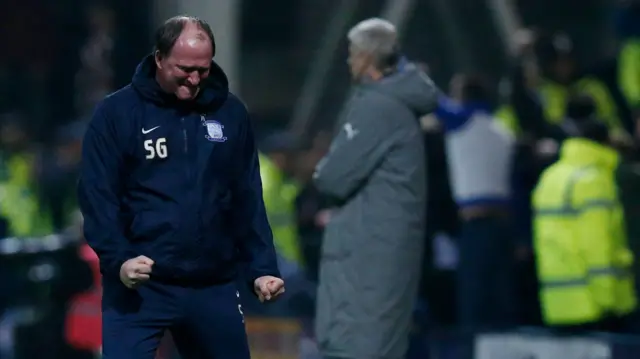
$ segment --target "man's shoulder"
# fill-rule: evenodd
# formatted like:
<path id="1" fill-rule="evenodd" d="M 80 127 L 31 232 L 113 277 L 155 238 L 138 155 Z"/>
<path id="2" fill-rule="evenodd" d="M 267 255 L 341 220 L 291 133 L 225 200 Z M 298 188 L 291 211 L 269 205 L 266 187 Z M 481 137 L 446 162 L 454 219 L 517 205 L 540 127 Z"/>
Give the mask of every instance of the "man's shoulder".
<path id="1" fill-rule="evenodd" d="M 236 114 L 242 116 L 247 116 L 249 111 L 247 106 L 245 102 L 232 92 L 229 92 L 228 95 L 225 105 L 228 106 L 233 110 L 234 114 Z"/>
<path id="2" fill-rule="evenodd" d="M 366 121 L 369 125 L 378 124 L 383 126 L 387 126 L 391 125 L 395 127 L 403 121 L 393 121 L 405 111 L 408 111 L 406 106 L 392 96 L 369 88 L 355 92 L 347 104 L 343 113 L 341 122 L 354 122 Z"/>
<path id="3" fill-rule="evenodd" d="M 109 94 L 98 103 L 95 110 L 106 111 L 111 113 L 114 112 L 119 112 L 130 107 L 139 102 L 139 97 L 131 85 L 128 85 Z"/>
<path id="4" fill-rule="evenodd" d="M 131 84 L 129 84 L 107 95 L 101 102 L 108 104 L 114 104 L 112 105 L 118 104 L 137 101 L 139 100 L 139 96 Z"/>
<path id="5" fill-rule="evenodd" d="M 383 92 L 373 87 L 362 89 L 362 90 L 355 94 L 356 98 L 356 103 L 369 107 L 372 106 L 379 108 L 380 107 L 392 105 L 402 105 L 402 102 L 398 99 L 390 94 Z"/>
<path id="6" fill-rule="evenodd" d="M 559 162 L 549 167 L 543 174 L 540 184 L 555 188 L 559 191 L 563 191 L 581 192 L 587 194 L 599 194 L 612 191 L 615 183 L 613 175 L 595 166 L 583 166 L 569 165 Z"/>
<path id="7" fill-rule="evenodd" d="M 551 188 L 555 191 L 563 189 L 569 181 L 570 177 L 573 172 L 573 167 L 560 162 L 555 162 L 557 163 L 552 164 L 542 171 L 536 187 L 538 189 L 544 189 Z"/>
<path id="8" fill-rule="evenodd" d="M 97 104 L 94 111 L 94 115 L 91 121 L 91 125 L 101 127 L 109 124 L 119 126 L 123 125 L 122 121 L 129 122 L 131 111 L 139 101 L 139 97 L 131 85 L 128 85 L 106 96 L 100 101 Z"/>
<path id="9" fill-rule="evenodd" d="M 215 115 L 225 126 L 229 126 L 233 128 L 245 128 L 250 125 L 250 119 L 248 107 L 240 98 L 229 91 L 227 98 L 222 106 L 215 110 Z"/>

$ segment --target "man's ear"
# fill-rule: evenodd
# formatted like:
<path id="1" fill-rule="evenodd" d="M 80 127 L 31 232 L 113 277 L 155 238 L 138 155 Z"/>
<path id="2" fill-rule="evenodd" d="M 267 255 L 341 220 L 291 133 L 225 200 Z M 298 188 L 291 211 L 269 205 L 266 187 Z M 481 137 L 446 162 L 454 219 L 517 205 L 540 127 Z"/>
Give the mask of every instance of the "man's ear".
<path id="1" fill-rule="evenodd" d="M 154 54 L 154 58 L 155 62 L 157 68 L 160 69 L 162 68 L 161 59 L 162 61 L 162 56 L 158 50 L 156 50 Z"/>
<path id="2" fill-rule="evenodd" d="M 362 61 L 363 65 L 362 72 L 363 70 L 363 75 L 368 76 L 368 77 L 373 79 L 375 77 L 375 73 L 381 72 L 381 70 L 376 62 L 376 59 L 374 55 L 367 53 L 366 53 L 362 55 Z"/>

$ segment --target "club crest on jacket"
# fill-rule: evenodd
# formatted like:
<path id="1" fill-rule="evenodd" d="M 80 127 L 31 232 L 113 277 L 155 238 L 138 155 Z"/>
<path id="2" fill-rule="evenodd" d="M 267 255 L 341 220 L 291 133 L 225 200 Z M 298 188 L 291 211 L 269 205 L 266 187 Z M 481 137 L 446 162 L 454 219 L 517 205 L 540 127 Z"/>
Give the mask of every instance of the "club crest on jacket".
<path id="1" fill-rule="evenodd" d="M 225 142 L 228 138 L 224 136 L 223 129 L 225 127 L 218 122 L 213 120 L 204 120 L 203 123 L 207 130 L 207 135 L 204 135 L 206 139 L 213 142 Z"/>

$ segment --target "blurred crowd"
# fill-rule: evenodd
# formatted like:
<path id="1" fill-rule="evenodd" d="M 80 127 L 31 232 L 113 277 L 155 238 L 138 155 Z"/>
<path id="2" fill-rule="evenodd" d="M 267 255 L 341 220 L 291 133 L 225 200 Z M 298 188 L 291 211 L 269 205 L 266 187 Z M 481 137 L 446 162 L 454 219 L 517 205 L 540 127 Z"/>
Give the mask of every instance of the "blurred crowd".
<path id="1" fill-rule="evenodd" d="M 455 112 L 442 103 L 433 115 L 422 118 L 428 173 L 427 231 L 419 306 L 416 310 L 416 325 L 428 332 L 447 328 L 500 329 L 525 326 L 549 328 L 559 332 L 582 333 L 593 331 L 637 334 L 637 261 L 640 239 L 635 217 L 638 206 L 640 99 L 637 92 L 640 81 L 640 5 L 636 2 L 622 2 L 616 13 L 616 29 L 619 41 L 617 55 L 587 68 L 579 68 L 573 41 L 567 34 L 536 29 L 522 29 L 513 34 L 515 53 L 496 94 L 483 73 L 461 73 L 441 87 L 462 110 Z M 284 262 L 302 270 L 308 283 L 292 290 L 291 305 L 309 321 L 313 316 L 313 284 L 317 284 L 322 233 L 335 205 L 312 186 L 311 170 L 327 148 L 327 134 L 319 134 L 308 148 L 302 150 L 291 140 L 287 145 L 264 147 L 265 163 L 275 164 L 274 170 L 282 173 L 279 197 L 267 206 L 277 227 L 288 206 L 289 235 L 278 235 L 280 227 L 274 229 L 276 243 Z M 514 142 L 505 141 L 492 130 L 469 132 L 467 153 L 461 152 L 459 124 L 448 122 L 465 113 L 490 114 L 493 123 Z M 491 202 L 469 203 L 466 190 L 491 195 Z M 591 185 L 582 185 L 582 176 L 596 176 Z M 509 173 L 503 192 L 498 174 Z M 476 189 L 483 180 L 496 180 L 486 188 Z M 429 64 L 420 64 L 428 74 Z M 580 174 L 585 168 L 598 169 Z"/>
<path id="2" fill-rule="evenodd" d="M 7 49 L 0 57 L 0 71 L 3 85 L 0 97 L 0 139 L 2 162 L 2 216 L 4 221 L 2 236 L 32 236 L 58 232 L 69 226 L 74 207 L 76 171 L 80 158 L 81 142 L 86 122 L 96 103 L 115 88 L 112 59 L 114 44 L 114 12 L 107 7 L 97 5 L 85 8 L 84 23 L 78 26 L 84 31 L 65 33 L 64 29 L 48 19 L 54 15 L 49 7 L 37 6 L 38 12 L 24 6 L 23 2 L 15 2 L 15 11 L 29 11 L 30 23 L 19 20 L 27 16 L 5 13 L 7 19 L 3 19 L 2 37 Z M 69 51 L 62 45 L 74 42 L 73 51 Z M 74 41 L 62 41 L 61 37 L 72 35 Z M 25 34 L 19 39 L 12 35 L 17 33 Z M 61 82 L 61 75 L 67 80 Z"/>
<path id="3" fill-rule="evenodd" d="M 520 30 L 512 36 L 517 50 L 496 94 L 483 74 L 458 73 L 448 84 L 437 84 L 459 103 L 488 110 L 494 120 L 513 140 L 513 160 L 487 165 L 485 171 L 502 171 L 510 173 L 507 204 L 488 207 L 488 216 L 500 218 L 500 224 L 484 236 L 504 236 L 506 240 L 492 246 L 468 246 L 461 241 L 472 240 L 486 227 L 469 227 L 478 212 L 461 201 L 456 182 L 466 169 L 451 152 L 451 135 L 436 117 L 447 117 L 441 110 L 422 119 L 428 180 L 427 228 L 419 304 L 416 310 L 416 333 L 459 329 L 461 306 L 481 306 L 487 315 L 472 320 L 478 327 L 541 326 L 575 330 L 582 328 L 638 334 L 640 320 L 636 318 L 638 285 L 627 278 L 640 278 L 640 268 L 632 258 L 640 255 L 640 228 L 635 217 L 640 211 L 640 3 L 623 1 L 615 18 L 619 43 L 617 56 L 589 68 L 578 68 L 572 39 L 565 34 L 532 28 Z M 13 50 L 0 53 L 0 169 L 0 238 L 42 238 L 21 243 L 0 239 L 0 358 L 8 345 L 5 326 L 25 305 L 49 306 L 35 333 L 42 338 L 40 348 L 64 341 L 83 350 L 78 357 L 99 350 L 99 277 L 94 254 L 81 242 L 81 221 L 75 201 L 75 187 L 85 125 L 95 103 L 116 88 L 114 64 L 114 12 L 105 6 L 89 7 L 83 34 L 76 52 L 55 57 L 56 50 L 55 35 L 44 13 L 30 12 L 30 25 L 38 31 L 21 31 L 18 27 L 25 24 L 17 13 L 1 21 L 8 29 L 0 34 L 21 33 L 40 35 L 38 41 L 1 41 L 14 44 Z M 325 131 L 304 138 L 282 131 L 263 136 L 259 144 L 264 197 L 288 294 L 283 301 L 264 308 L 248 301 L 245 311 L 248 315 L 299 319 L 303 342 L 314 343 L 313 324 L 323 232 L 337 204 L 314 188 L 312 176 L 317 163 L 327 153 L 333 134 Z M 540 233 L 568 230 L 569 226 L 603 234 L 593 243 L 594 252 L 615 250 L 627 258 L 618 263 L 601 263 L 607 267 L 632 267 L 631 273 L 608 273 L 622 289 L 603 301 L 611 302 L 611 312 L 594 314 L 585 309 L 571 318 L 558 318 L 555 313 L 567 311 L 567 305 L 579 305 L 583 294 L 550 289 L 543 284 L 559 273 L 559 263 L 571 268 L 576 258 L 551 258 L 560 251 Z M 585 164 L 599 156 L 616 158 L 605 175 L 616 183 L 591 190 L 598 199 L 606 197 L 622 207 L 618 218 L 589 217 L 580 223 L 545 215 L 546 206 L 561 199 L 565 177 L 551 173 L 560 165 L 574 162 L 572 147 Z M 497 272 L 469 273 L 468 263 L 483 257 L 495 259 L 496 267 L 511 270 L 512 278 L 496 278 Z M 70 97 L 65 108 L 50 94 L 61 90 L 57 63 L 74 63 L 67 75 Z M 55 262 L 64 270 L 63 281 L 49 283 L 51 276 L 41 273 L 48 253 L 56 253 Z M 492 286 L 502 298 L 469 295 Z M 38 283 L 33 290 L 18 291 L 22 281 Z M 62 237 L 46 237 L 53 233 L 78 240 L 70 248 Z M 499 314 L 495 303 L 508 303 L 509 314 Z M 60 345 L 59 357 L 73 358 L 66 345 Z M 59 336 L 49 335 L 57 325 Z M 474 278 L 458 278 L 465 272 Z M 580 248 L 563 248 L 576 253 Z M 31 342 L 23 347 L 38 347 Z M 428 63 L 421 66 L 428 73 Z M 55 299 L 56 305 L 45 304 Z"/>

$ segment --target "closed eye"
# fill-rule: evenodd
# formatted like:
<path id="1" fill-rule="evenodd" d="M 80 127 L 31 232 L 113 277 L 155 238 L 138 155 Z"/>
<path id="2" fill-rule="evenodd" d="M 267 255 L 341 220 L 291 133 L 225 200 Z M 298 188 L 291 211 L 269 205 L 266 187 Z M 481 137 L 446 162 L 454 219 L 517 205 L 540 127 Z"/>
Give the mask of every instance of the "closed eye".
<path id="1" fill-rule="evenodd" d="M 177 67 L 182 71 L 183 71 L 186 73 L 190 73 L 197 72 L 201 75 L 206 73 L 210 70 L 209 69 L 208 67 L 186 66 L 182 66 L 178 65 Z"/>

